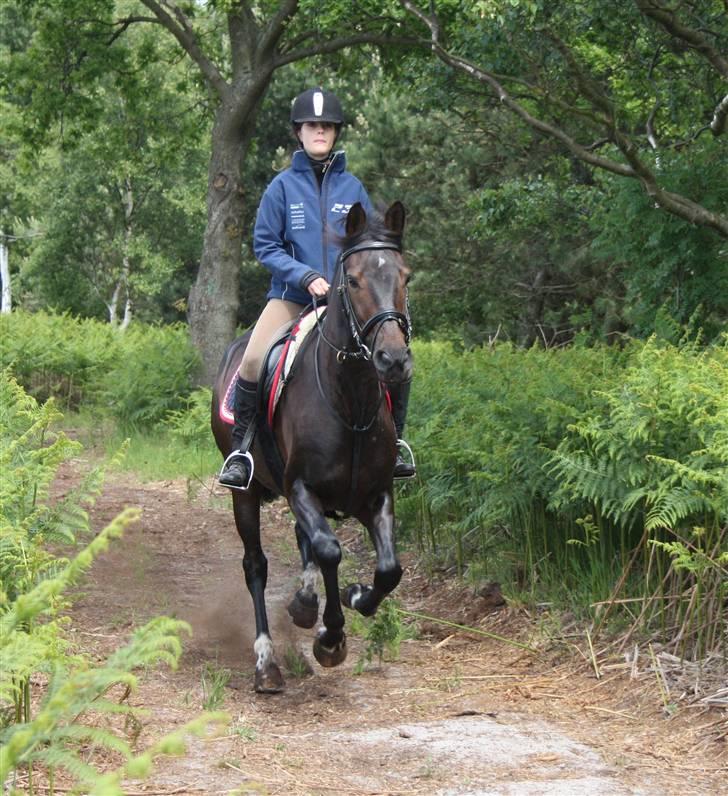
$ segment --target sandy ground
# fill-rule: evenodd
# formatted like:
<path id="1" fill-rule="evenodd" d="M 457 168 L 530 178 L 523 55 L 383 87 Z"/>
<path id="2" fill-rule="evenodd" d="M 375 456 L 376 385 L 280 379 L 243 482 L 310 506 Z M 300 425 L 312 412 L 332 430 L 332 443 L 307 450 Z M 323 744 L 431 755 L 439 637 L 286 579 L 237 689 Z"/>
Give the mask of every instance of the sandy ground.
<path id="1" fill-rule="evenodd" d="M 253 615 L 241 572 L 242 547 L 235 530 L 227 494 L 209 485 L 193 495 L 183 481 L 142 484 L 130 475 L 111 475 L 93 513 L 94 526 L 100 528 L 126 506 L 141 506 L 143 519 L 94 565 L 73 608 L 73 633 L 79 647 L 101 659 L 127 638 L 132 626 L 161 613 L 186 619 L 194 628 L 177 671 L 161 668 L 144 672 L 129 702 L 150 711 L 139 727 L 127 728 L 139 749 L 202 712 L 205 672 L 228 670 L 231 678 L 221 691 L 220 706 L 232 719 L 219 737 L 192 740 L 186 758 L 161 757 L 149 779 L 128 783 L 128 794 L 423 794 L 501 796 L 588 794 L 715 794 L 728 791 L 727 713 L 689 702 L 668 716 L 653 675 L 635 673 L 621 658 L 600 657 L 600 679 L 596 677 L 583 637 L 549 640 L 543 632 L 544 618 L 529 616 L 450 580 L 434 581 L 412 555 L 404 555 L 405 575 L 395 595 L 404 608 L 488 631 L 537 647 L 537 654 L 434 622 L 418 622 L 418 637 L 402 642 L 398 660 L 370 663 L 360 675 L 354 672 L 365 642 L 349 634 L 349 659 L 337 669 L 324 670 L 314 661 L 311 649 L 314 632 L 294 628 L 284 608 L 298 584 L 299 563 L 290 515 L 281 501 L 263 507 L 263 529 L 269 564 L 268 604 L 279 661 L 286 677 L 286 691 L 277 695 L 259 695 L 253 692 Z M 374 563 L 354 523 L 341 527 L 345 574 L 370 580 Z M 58 487 L 60 494 L 76 480 L 82 461 L 65 471 Z M 308 661 L 309 673 L 287 671 L 283 656 Z"/>

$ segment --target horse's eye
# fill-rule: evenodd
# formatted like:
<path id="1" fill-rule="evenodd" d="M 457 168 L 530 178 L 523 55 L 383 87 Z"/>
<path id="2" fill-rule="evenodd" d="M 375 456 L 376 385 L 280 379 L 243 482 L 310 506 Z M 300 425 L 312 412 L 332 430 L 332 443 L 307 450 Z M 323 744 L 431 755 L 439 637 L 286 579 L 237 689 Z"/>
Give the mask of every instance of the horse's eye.
<path id="1" fill-rule="evenodd" d="M 349 275 L 347 275 L 347 285 L 350 287 L 355 289 L 359 287 L 359 284 L 357 280 L 353 277 Z"/>

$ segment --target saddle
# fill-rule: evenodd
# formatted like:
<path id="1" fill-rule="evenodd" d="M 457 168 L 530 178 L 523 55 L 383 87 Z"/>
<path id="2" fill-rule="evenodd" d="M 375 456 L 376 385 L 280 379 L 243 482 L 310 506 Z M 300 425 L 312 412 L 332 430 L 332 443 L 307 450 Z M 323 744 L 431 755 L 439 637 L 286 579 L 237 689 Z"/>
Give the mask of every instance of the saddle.
<path id="1" fill-rule="evenodd" d="M 264 417 L 268 427 L 272 427 L 275 410 L 285 387 L 293 375 L 294 363 L 308 337 L 318 320 L 322 320 L 325 313 L 325 306 L 308 310 L 298 318 L 281 328 L 276 334 L 263 360 L 259 375 L 257 399 L 259 416 Z M 220 405 L 220 419 L 230 425 L 234 424 L 233 408 L 237 371 L 234 371 L 226 388 L 224 398 Z"/>

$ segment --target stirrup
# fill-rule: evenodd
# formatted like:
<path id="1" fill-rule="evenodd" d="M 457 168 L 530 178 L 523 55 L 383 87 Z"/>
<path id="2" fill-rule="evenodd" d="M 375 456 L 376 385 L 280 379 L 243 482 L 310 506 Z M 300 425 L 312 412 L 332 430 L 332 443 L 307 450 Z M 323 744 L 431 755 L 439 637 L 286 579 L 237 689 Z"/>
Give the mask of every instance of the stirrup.
<path id="1" fill-rule="evenodd" d="M 254 472 L 254 461 L 252 456 L 249 451 L 233 450 L 225 460 L 218 475 L 218 484 L 229 489 L 241 491 L 247 491 L 252 483 Z M 228 464 L 240 458 L 247 460 L 250 474 L 246 485 L 240 486 L 224 483 L 219 480 L 228 465 Z"/>
<path id="2" fill-rule="evenodd" d="M 395 480 L 400 481 L 413 480 L 416 476 L 416 467 L 415 458 L 412 449 L 406 441 L 402 439 L 397 439 L 396 444 L 398 450 L 403 449 L 405 450 L 409 458 L 409 462 L 415 471 L 412 476 L 399 476 L 395 477 Z"/>

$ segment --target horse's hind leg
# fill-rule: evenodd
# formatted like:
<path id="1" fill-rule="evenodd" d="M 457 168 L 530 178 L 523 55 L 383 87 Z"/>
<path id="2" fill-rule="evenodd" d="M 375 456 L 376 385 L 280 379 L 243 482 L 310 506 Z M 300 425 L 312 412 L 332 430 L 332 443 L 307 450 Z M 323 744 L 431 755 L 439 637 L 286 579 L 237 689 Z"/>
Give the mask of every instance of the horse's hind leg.
<path id="1" fill-rule="evenodd" d="M 315 589 L 319 569 L 314 560 L 312 547 L 310 540 L 301 528 L 300 523 L 296 522 L 295 531 L 303 567 L 302 584 L 295 594 L 287 608 L 288 612 L 296 626 L 307 629 L 314 627 L 318 618 L 319 604 L 318 596 Z"/>
<path id="2" fill-rule="evenodd" d="M 338 583 L 338 566 L 341 560 L 341 549 L 338 541 L 325 519 L 319 499 L 299 478 L 292 483 L 289 498 L 289 503 L 302 532 L 310 545 L 313 559 L 320 567 L 325 587 L 326 603 L 323 615 L 323 626 L 318 632 L 313 648 L 314 656 L 323 667 L 333 667 L 343 662 L 347 656 L 346 639 L 343 629 L 344 619 L 340 598 Z"/>
<path id="3" fill-rule="evenodd" d="M 247 587 L 252 598 L 255 613 L 256 633 L 254 648 L 256 655 L 255 690 L 260 693 L 275 693 L 283 690 L 283 677 L 274 657 L 274 651 L 268 623 L 265 601 L 265 590 L 267 583 L 267 560 L 263 552 L 260 541 L 260 504 L 257 492 L 244 492 L 234 491 L 233 496 L 233 507 L 237 529 L 244 546 L 243 569 Z"/>
<path id="4" fill-rule="evenodd" d="M 377 563 L 372 587 L 359 583 L 350 585 L 342 591 L 342 602 L 347 607 L 356 610 L 365 616 L 370 616 L 374 614 L 384 598 L 398 585 L 402 575 L 402 569 L 395 552 L 393 500 L 391 492 L 385 492 L 375 498 L 367 509 L 357 517 L 368 529 L 377 554 Z"/>

